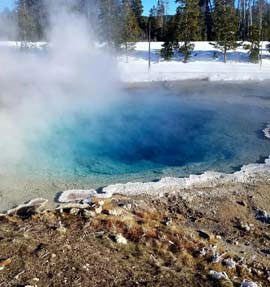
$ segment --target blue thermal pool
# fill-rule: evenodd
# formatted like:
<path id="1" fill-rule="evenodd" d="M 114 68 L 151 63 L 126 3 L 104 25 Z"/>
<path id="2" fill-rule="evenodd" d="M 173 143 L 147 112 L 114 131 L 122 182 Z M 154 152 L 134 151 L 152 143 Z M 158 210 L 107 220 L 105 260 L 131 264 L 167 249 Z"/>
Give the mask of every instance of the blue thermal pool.
<path id="1" fill-rule="evenodd" d="M 270 154 L 270 142 L 263 137 L 262 131 L 263 127 L 270 119 L 270 97 L 268 98 L 269 85 L 256 83 L 247 85 L 243 89 L 243 84 L 223 84 L 202 82 L 194 85 L 177 83 L 165 86 L 159 84 L 142 86 L 134 88 L 124 89 L 121 97 L 117 97 L 101 108 L 78 109 L 71 113 L 64 114 L 51 120 L 46 131 L 28 142 L 28 147 L 31 152 L 22 162 L 16 164 L 16 174 L 20 183 L 27 178 L 29 186 L 39 195 L 43 193 L 59 191 L 68 188 L 95 188 L 118 182 L 137 181 L 151 181 L 167 176 L 184 176 L 201 173 L 207 170 L 212 170 L 226 172 L 233 172 L 245 164 L 258 161 Z M 27 186 L 22 184 L 21 189 Z"/>

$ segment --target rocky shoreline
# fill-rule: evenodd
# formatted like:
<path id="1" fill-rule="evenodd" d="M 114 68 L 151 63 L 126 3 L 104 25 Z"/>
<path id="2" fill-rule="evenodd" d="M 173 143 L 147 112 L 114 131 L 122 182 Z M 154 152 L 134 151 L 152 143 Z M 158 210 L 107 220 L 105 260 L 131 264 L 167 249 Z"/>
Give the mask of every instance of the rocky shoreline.
<path id="1" fill-rule="evenodd" d="M 38 198 L 20 205 L 0 215 L 0 286 L 26 286 L 30 287 L 49 286 L 147 286 L 240 287 L 259 287 L 270 286 L 270 235 L 269 231 L 270 217 L 270 158 L 266 158 L 265 163 L 244 165 L 240 171 L 230 174 L 207 172 L 201 175 L 192 175 L 187 178 L 164 178 L 157 182 L 117 184 L 108 186 L 100 190 L 67 190 L 58 196 L 56 208 L 51 208 L 47 199 Z"/>
<path id="2" fill-rule="evenodd" d="M 258 287 L 270 286 L 270 235 L 269 231 L 270 217 L 270 200 L 269 163 L 268 159 L 264 165 L 250 165 L 234 175 L 212 175 L 211 181 L 203 181 L 201 176 L 192 177 L 179 189 L 174 188 L 180 179 L 163 180 L 158 183 L 159 193 L 156 188 L 149 189 L 149 185 L 128 185 L 119 189 L 119 185 L 105 189 L 104 194 L 94 194 L 94 191 L 73 191 L 64 193 L 58 199 L 62 202 L 54 209 L 47 209 L 47 200 L 37 199 L 13 209 L 0 216 L 0 286 L 86 286 L 177 286 L 212 287 L 217 286 L 228 287 Z"/>
<path id="3" fill-rule="evenodd" d="M 162 197 L 166 194 L 171 192 L 175 194 L 177 193 L 188 201 L 194 195 L 186 192 L 186 190 L 192 189 L 197 190 L 203 188 L 213 188 L 219 185 L 244 184 L 249 184 L 270 183 L 270 157 L 264 160 L 266 161 L 264 163 L 256 164 L 249 164 L 242 167 L 240 171 L 230 174 L 209 171 L 199 175 L 191 175 L 185 178 L 179 178 L 167 177 L 155 182 L 133 182 L 122 184 L 116 184 L 107 186 L 100 191 L 94 189 L 84 190 L 67 190 L 62 193 L 57 200 L 58 202 L 67 203 L 67 202 L 80 201 L 90 202 L 92 198 L 98 197 L 101 198 L 109 198 L 116 194 L 120 194 L 128 196 L 136 196 L 142 194 L 146 194 L 153 197 Z"/>

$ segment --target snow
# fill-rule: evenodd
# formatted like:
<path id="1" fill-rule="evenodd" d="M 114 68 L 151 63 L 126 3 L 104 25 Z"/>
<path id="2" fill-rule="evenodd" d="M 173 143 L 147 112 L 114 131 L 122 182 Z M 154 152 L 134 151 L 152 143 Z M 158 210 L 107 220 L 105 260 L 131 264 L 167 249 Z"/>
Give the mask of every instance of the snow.
<path id="1" fill-rule="evenodd" d="M 270 181 L 270 157 L 262 164 L 249 164 L 242 167 L 241 170 L 231 174 L 221 173 L 212 171 L 208 171 L 200 175 L 191 175 L 185 178 L 167 177 L 163 178 L 156 182 L 131 182 L 111 185 L 104 187 L 101 194 L 94 191 L 91 195 L 104 198 L 112 197 L 115 194 L 132 195 L 147 194 L 151 196 L 163 196 L 167 193 L 177 193 L 184 198 L 191 201 L 192 196 L 188 190 L 193 189 L 193 193 L 197 190 L 201 195 L 203 194 L 202 189 L 216 187 L 221 185 L 242 184 L 269 183 Z M 71 191 L 65 191 L 61 194 L 69 194 Z M 83 191 L 78 190 L 78 194 Z M 74 189 L 72 193 L 77 192 Z M 84 200 L 84 197 L 80 199 Z"/>
<path id="2" fill-rule="evenodd" d="M 229 185 L 234 183 L 249 184 L 253 184 L 256 182 L 262 182 L 266 183 L 270 181 L 270 158 L 265 160 L 265 164 L 249 164 L 242 167 L 240 171 L 230 174 L 208 171 L 200 175 L 191 175 L 185 178 L 179 178 L 167 177 L 155 182 L 131 182 L 124 184 L 118 184 L 110 185 L 104 188 L 103 189 L 103 197 L 110 197 L 114 194 L 137 195 L 142 193 L 154 196 L 163 196 L 164 193 L 171 192 L 180 192 L 185 190 L 194 188 L 198 189 L 215 187 L 221 184 Z"/>
<path id="3" fill-rule="evenodd" d="M 229 51 L 227 64 L 223 63 L 223 55 L 216 50 L 209 42 L 194 42 L 195 46 L 192 57 L 188 63 L 184 64 L 180 58 L 175 58 L 170 61 L 163 61 L 160 57 L 159 52 L 162 46 L 161 42 L 151 43 L 151 58 L 152 60 L 150 73 L 148 70 L 148 42 L 138 42 L 135 49 L 131 53 L 127 64 L 125 56 L 119 57 L 119 67 L 121 78 L 124 82 L 129 82 L 134 83 L 138 82 L 161 81 L 171 81 L 197 79 L 206 79 L 210 81 L 246 81 L 250 80 L 259 81 L 270 79 L 270 54 L 266 49 L 267 42 L 263 42 L 263 58 L 262 65 L 258 64 L 249 63 L 248 54 L 246 50 L 241 47 L 234 51 Z M 217 56 L 215 59 L 215 53 Z"/>
<path id="4" fill-rule="evenodd" d="M 0 48 L 19 48 L 23 45 L 25 45 L 26 44 L 19 41 L 0 41 Z M 27 47 L 31 48 L 40 49 L 44 48 L 47 44 L 46 42 L 27 42 Z"/>
<path id="5" fill-rule="evenodd" d="M 169 61 L 163 61 L 160 57 L 160 50 L 162 47 L 163 42 L 151 42 L 151 70 L 148 72 L 148 42 L 138 42 L 135 47 L 135 50 L 130 52 L 127 64 L 125 55 L 118 56 L 118 66 L 120 78 L 123 82 L 132 83 L 158 81 L 171 81 L 197 79 L 202 79 L 212 81 L 261 81 L 270 79 L 270 54 L 266 49 L 267 42 L 263 42 L 263 58 L 262 65 L 258 64 L 249 63 L 248 54 L 243 45 L 236 50 L 228 52 L 228 59 L 227 64 L 223 63 L 223 55 L 216 50 L 209 42 L 194 42 L 195 47 L 189 62 L 184 64 L 178 56 Z M 22 43 L 13 41 L 0 41 L 0 49 L 7 48 L 19 48 Z M 39 42 L 35 43 L 27 43 L 28 47 L 40 50 L 48 46 L 46 42 Z"/>

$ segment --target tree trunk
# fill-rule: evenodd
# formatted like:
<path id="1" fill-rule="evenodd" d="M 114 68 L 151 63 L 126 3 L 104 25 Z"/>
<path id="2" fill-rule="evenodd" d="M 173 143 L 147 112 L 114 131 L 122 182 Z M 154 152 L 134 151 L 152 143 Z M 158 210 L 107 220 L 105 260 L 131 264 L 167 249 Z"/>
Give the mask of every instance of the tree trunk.
<path id="1" fill-rule="evenodd" d="M 128 44 L 126 41 L 125 45 L 126 57 L 126 63 L 128 63 Z"/>
<path id="2" fill-rule="evenodd" d="M 250 20 L 249 24 L 250 22 L 250 26 L 254 25 L 253 24 L 253 20 L 252 9 L 252 4 L 250 0 L 249 6 L 249 10 L 250 16 L 249 14 Z"/>
<path id="3" fill-rule="evenodd" d="M 227 61 L 227 49 L 225 46 L 224 51 L 224 62 L 226 65 Z"/>

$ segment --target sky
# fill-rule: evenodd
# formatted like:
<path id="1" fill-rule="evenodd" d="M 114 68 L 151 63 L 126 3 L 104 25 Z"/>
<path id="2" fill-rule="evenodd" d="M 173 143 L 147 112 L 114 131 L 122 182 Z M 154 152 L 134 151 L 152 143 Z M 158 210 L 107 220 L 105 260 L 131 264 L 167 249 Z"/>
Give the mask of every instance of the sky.
<path id="1" fill-rule="evenodd" d="M 144 7 L 144 15 L 149 15 L 149 12 L 151 8 L 155 5 L 156 5 L 157 1 L 158 0 L 142 0 Z M 176 0 L 168 0 L 169 6 L 169 14 L 175 14 L 177 4 L 176 6 L 175 1 Z"/>
<path id="2" fill-rule="evenodd" d="M 149 13 L 149 11 L 155 4 L 156 6 L 157 0 L 142 0 L 144 7 L 144 15 L 148 15 Z M 15 0 L 0 0 L 0 10 L 3 10 L 5 7 L 12 8 L 14 7 L 14 4 Z M 176 7 L 175 0 L 168 0 L 169 4 L 169 14 L 174 14 L 175 12 Z"/>
<path id="3" fill-rule="evenodd" d="M 8 8 L 12 8 L 14 5 L 15 0 L 0 0 L 0 9 L 2 10 L 7 7 Z"/>

